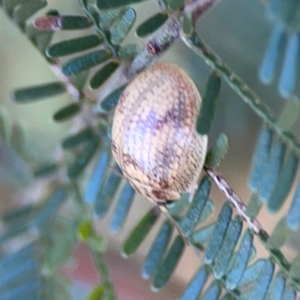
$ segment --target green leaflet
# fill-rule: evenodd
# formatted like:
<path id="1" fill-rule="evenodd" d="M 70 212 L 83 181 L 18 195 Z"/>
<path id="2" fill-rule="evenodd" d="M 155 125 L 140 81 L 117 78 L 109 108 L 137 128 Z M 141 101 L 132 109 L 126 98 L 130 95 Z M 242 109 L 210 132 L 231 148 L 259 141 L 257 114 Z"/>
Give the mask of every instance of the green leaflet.
<path id="1" fill-rule="evenodd" d="M 282 300 L 295 300 L 297 295 L 296 293 L 291 286 L 287 286 L 283 295 Z"/>
<path id="2" fill-rule="evenodd" d="M 10 131 L 11 129 L 9 116 L 8 112 L 5 108 L 1 107 L 0 108 L 0 136 L 2 137 L 5 142 L 9 144 L 10 140 L 10 136 L 11 132 Z"/>
<path id="3" fill-rule="evenodd" d="M 252 168 L 251 172 L 249 176 L 248 185 L 252 192 L 256 192 L 258 189 L 260 185 L 261 180 L 263 176 L 266 164 L 268 160 L 270 147 L 271 146 L 272 138 L 272 131 L 266 128 L 263 128 L 259 136 L 255 152 L 253 158 L 252 164 Z"/>
<path id="4" fill-rule="evenodd" d="M 166 3 L 167 1 L 169 7 L 173 10 L 177 10 L 181 8 L 184 4 L 185 0 L 166 0 Z"/>
<path id="5" fill-rule="evenodd" d="M 140 51 L 140 47 L 138 45 L 134 44 L 129 44 L 125 46 L 121 46 L 118 52 L 119 57 L 124 58 L 122 59 L 131 58 L 137 55 Z"/>
<path id="6" fill-rule="evenodd" d="M 280 173 L 282 166 L 282 162 L 284 161 L 284 157 L 286 146 L 280 141 L 278 139 L 272 147 L 270 156 L 268 160 L 265 164 L 265 169 L 259 188 L 259 195 L 262 202 L 267 202 L 270 198 L 271 196 L 277 181 L 278 181 L 278 174 Z"/>
<path id="7" fill-rule="evenodd" d="M 268 291 L 268 293 L 266 296 L 265 300 L 281 300 L 284 292 L 285 286 L 285 279 L 281 276 L 277 276 L 272 282 L 272 283 Z"/>
<path id="8" fill-rule="evenodd" d="M 105 294 L 104 289 L 105 288 L 101 285 L 97 285 L 99 286 L 96 286 L 88 296 L 87 300 L 100 300 L 104 299 Z"/>
<path id="9" fill-rule="evenodd" d="M 75 76 L 71 78 L 70 77 L 70 82 L 71 80 L 73 86 L 79 91 L 81 92 L 84 89 L 85 85 L 86 82 L 89 75 L 89 70 L 81 72 Z"/>
<path id="10" fill-rule="evenodd" d="M 28 2 L 21 5 L 16 6 L 16 7 L 13 11 L 12 16 L 15 22 L 19 25 L 23 26 L 26 20 L 29 18 L 39 10 L 43 8 L 47 5 L 47 2 L 45 1 L 36 0 L 32 0 Z"/>
<path id="11" fill-rule="evenodd" d="M 64 220 L 58 222 L 50 229 L 54 231 L 50 233 L 51 239 L 51 246 L 45 254 L 45 263 L 47 268 L 51 271 L 57 270 L 62 264 L 66 262 L 67 258 L 69 257 L 76 242 L 75 227 L 76 229 L 74 222 Z"/>
<path id="12" fill-rule="evenodd" d="M 99 12 L 99 27 L 103 30 L 108 30 L 111 25 L 116 18 L 119 17 L 119 16 L 124 9 L 123 7 L 121 8 L 119 8 L 102 11 Z"/>
<path id="13" fill-rule="evenodd" d="M 180 227 L 185 236 L 189 237 L 192 233 L 199 220 L 200 217 L 206 202 L 208 198 L 211 186 L 211 182 L 207 176 L 205 176 L 202 180 L 197 191 L 192 203 L 191 204 L 190 208 L 187 213 L 186 216 L 180 224 Z"/>
<path id="14" fill-rule="evenodd" d="M 109 153 L 106 151 L 102 151 L 100 154 L 99 158 L 97 158 L 97 161 L 90 177 L 86 188 L 84 198 L 87 203 L 90 204 L 94 203 L 95 200 L 99 191 L 101 184 L 104 181 L 105 177 L 105 171 L 109 162 L 109 157 L 110 159 Z"/>
<path id="15" fill-rule="evenodd" d="M 249 291 L 242 294 L 240 298 L 242 300 L 255 299 L 259 300 L 263 300 L 267 292 L 271 282 L 274 270 L 274 264 L 269 261 L 270 260 L 265 260 L 265 262 L 264 266 L 261 271 L 257 274 L 255 285 L 252 290 Z"/>
<path id="16" fill-rule="evenodd" d="M 211 236 L 213 232 L 215 226 L 214 222 L 213 224 L 207 226 L 199 230 L 194 233 L 193 234 L 193 238 L 194 242 L 198 245 L 201 245 L 207 242 Z"/>
<path id="17" fill-rule="evenodd" d="M 30 226 L 39 230 L 40 228 L 49 222 L 49 221 L 54 215 L 65 200 L 66 200 L 67 196 L 67 189 L 64 187 L 62 187 L 59 189 L 52 195 L 46 200 L 43 206 L 40 211 L 35 218 L 31 220 Z"/>
<path id="18" fill-rule="evenodd" d="M 77 235 L 79 236 L 80 240 L 84 241 L 88 240 L 92 236 L 94 232 L 92 223 L 89 221 L 84 221 L 80 223 L 77 229 Z"/>
<path id="19" fill-rule="evenodd" d="M 124 39 L 129 32 L 134 23 L 136 19 L 136 15 L 135 10 L 131 8 L 127 8 L 120 16 L 120 17 L 116 19 L 110 28 L 110 39 L 112 44 L 115 45 L 119 45 Z"/>
<path id="20" fill-rule="evenodd" d="M 61 122 L 73 117 L 79 113 L 81 109 L 81 107 L 79 104 L 75 103 L 72 103 L 68 105 L 57 111 L 53 116 L 54 121 L 59 122 Z"/>
<path id="21" fill-rule="evenodd" d="M 105 10 L 107 9 L 111 9 L 123 6 L 123 7 L 129 5 L 136 3 L 140 3 L 145 1 L 147 0 L 97 0 L 97 6 L 101 11 L 101 9 Z"/>
<path id="22" fill-rule="evenodd" d="M 222 290 L 218 282 L 216 281 L 214 281 L 210 286 L 209 288 L 203 297 L 200 298 L 203 300 L 218 300 Z"/>
<path id="23" fill-rule="evenodd" d="M 228 151 L 228 140 L 227 136 L 223 133 L 221 133 L 209 151 L 206 157 L 205 164 L 206 167 L 213 168 L 218 167 L 221 162 L 221 161 L 226 155 Z"/>
<path id="24" fill-rule="evenodd" d="M 73 180 L 80 176 L 92 158 L 96 151 L 99 145 L 99 141 L 98 139 L 94 139 L 87 143 L 85 147 L 77 156 L 74 160 L 68 167 L 68 177 L 72 180 Z"/>
<path id="25" fill-rule="evenodd" d="M 109 208 L 112 202 L 117 191 L 117 190 L 122 178 L 122 177 L 119 175 L 123 173 L 117 164 L 115 164 L 115 165 L 109 176 L 105 182 L 100 184 L 102 185 L 101 186 L 94 203 L 94 212 L 95 214 L 98 218 L 103 217 Z"/>
<path id="26" fill-rule="evenodd" d="M 292 98 L 287 101 L 283 110 L 278 120 L 278 124 L 282 129 L 283 131 L 287 131 L 291 129 L 297 120 L 299 116 L 300 110 L 300 102 L 298 98 L 294 96 Z"/>
<path id="27" fill-rule="evenodd" d="M 61 82 L 56 82 L 52 83 L 44 84 L 36 86 L 24 88 L 15 90 L 12 94 L 11 96 L 14 101 L 18 103 L 26 103 L 41 99 L 55 96 L 63 93 L 67 90 L 66 89 L 65 85 Z"/>
<path id="28" fill-rule="evenodd" d="M 154 207 L 143 216 L 138 223 L 130 233 L 123 244 L 122 249 L 122 255 L 126 257 L 134 253 L 143 241 L 151 229 L 154 225 L 158 218 L 159 214 L 156 207 Z"/>
<path id="29" fill-rule="evenodd" d="M 19 207 L 14 209 L 6 210 L 1 214 L 1 220 L 9 230 L 11 230 L 15 228 L 20 228 L 25 225 L 29 223 L 30 221 L 36 214 L 39 210 L 39 206 L 30 204 L 26 205 L 23 205 Z"/>
<path id="30" fill-rule="evenodd" d="M 115 71 L 118 67 L 119 66 L 119 62 L 115 61 L 113 61 L 106 64 L 106 65 L 94 74 L 90 81 L 90 85 L 91 89 L 96 89 L 100 87 Z"/>
<path id="31" fill-rule="evenodd" d="M 179 261 L 184 249 L 185 244 L 181 237 L 182 236 L 177 236 L 174 240 L 166 256 L 159 266 L 154 277 L 153 282 L 151 287 L 154 291 L 158 291 L 159 290 L 167 283 L 171 276 L 176 266 Z"/>
<path id="32" fill-rule="evenodd" d="M 280 173 L 279 176 L 278 180 L 270 198 L 269 199 L 267 205 L 269 212 L 274 213 L 276 213 L 282 206 L 287 197 L 288 194 L 292 186 L 296 173 L 298 165 L 299 159 L 297 155 L 293 152 L 290 152 L 289 156 L 288 156 Z"/>
<path id="33" fill-rule="evenodd" d="M 242 223 L 239 218 L 240 217 L 236 217 L 235 219 L 231 221 L 229 225 L 225 236 L 219 251 L 214 261 L 213 268 L 214 274 L 216 279 L 221 279 L 226 272 L 227 267 L 229 263 L 236 245 L 237 245 L 239 239 L 241 234 L 242 228 Z"/>
<path id="34" fill-rule="evenodd" d="M 255 218 L 258 214 L 262 206 L 262 202 L 261 202 L 260 198 L 257 193 L 252 193 L 249 201 L 247 206 L 246 215 L 250 217 L 251 218 Z"/>
<path id="35" fill-rule="evenodd" d="M 226 283 L 226 287 L 231 290 L 234 290 L 237 286 L 243 274 L 250 259 L 253 242 L 253 236 L 250 231 L 251 230 L 247 229 L 244 235 L 238 250 L 237 251 L 234 255 L 233 255 L 228 268 L 226 272 L 227 274 Z"/>
<path id="36" fill-rule="evenodd" d="M 114 212 L 112 218 L 110 226 L 110 231 L 113 233 L 117 233 L 122 227 L 128 214 L 135 195 L 135 191 L 129 183 L 126 183 L 126 184 L 122 190 L 120 195 Z"/>
<path id="37" fill-rule="evenodd" d="M 114 108 L 117 104 L 120 97 L 122 93 L 126 87 L 126 85 L 125 85 L 116 89 L 112 92 L 105 98 L 103 100 L 101 103 L 101 110 L 105 111 L 103 112 L 108 112 Z"/>
<path id="38" fill-rule="evenodd" d="M 297 188 L 295 193 L 294 196 L 293 201 L 288 212 L 287 217 L 287 224 L 291 230 L 296 231 L 299 226 L 300 216 L 300 182 L 298 182 Z"/>
<path id="39" fill-rule="evenodd" d="M 51 175 L 58 170 L 58 165 L 53 163 L 44 163 L 46 164 L 41 165 L 35 169 L 33 174 L 35 178 L 39 178 L 49 176 Z"/>
<path id="40" fill-rule="evenodd" d="M 40 51 L 44 56 L 44 54 L 46 49 L 49 45 L 51 42 L 53 36 L 53 32 L 49 31 L 41 31 L 34 27 L 33 24 L 27 24 L 26 27 L 26 34 L 27 36 Z"/>
<path id="41" fill-rule="evenodd" d="M 208 273 L 205 267 L 201 267 L 194 277 L 190 282 L 183 295 L 180 299 L 181 300 L 197 300 L 200 293 L 201 293 L 202 289 L 204 286 L 208 277 Z"/>
<path id="42" fill-rule="evenodd" d="M 299 253 L 296 258 L 292 261 L 290 271 L 290 275 L 291 273 L 292 278 L 299 279 L 300 279 L 300 275 L 299 271 L 300 267 L 300 253 Z"/>
<path id="43" fill-rule="evenodd" d="M 157 30 L 160 27 L 166 22 L 168 18 L 168 14 L 166 13 L 157 13 L 157 14 L 149 18 L 137 27 L 136 32 L 139 37 L 145 37 L 150 34 Z"/>
<path id="44" fill-rule="evenodd" d="M 256 280 L 261 272 L 262 272 L 265 267 L 266 263 L 266 260 L 262 259 L 260 259 L 258 260 L 247 268 L 243 274 L 243 275 L 239 283 L 239 286 L 246 286 L 250 283 Z"/>
<path id="45" fill-rule="evenodd" d="M 11 147 L 23 157 L 25 158 L 27 155 L 26 143 L 27 139 L 26 134 L 26 130 L 22 124 L 17 122 L 13 125 L 11 136 L 11 140 L 10 143 Z"/>
<path id="46" fill-rule="evenodd" d="M 71 149 L 77 146 L 94 138 L 95 138 L 95 135 L 92 129 L 93 128 L 88 127 L 75 134 L 72 135 L 64 139 L 62 143 L 62 148 L 65 149 Z"/>
<path id="47" fill-rule="evenodd" d="M 1 5 L 2 3 L 3 8 L 6 12 L 7 14 L 11 16 L 12 12 L 13 12 L 14 8 L 21 4 L 23 4 L 29 1 L 27 0 L 2 0 L 0 3 Z M 44 2 L 43 0 L 42 2 Z"/>
<path id="48" fill-rule="evenodd" d="M 166 248 L 167 247 L 171 237 L 172 233 L 172 226 L 169 220 L 166 220 L 162 225 L 145 259 L 142 269 L 142 277 L 146 279 L 150 278 L 155 272 L 161 260 Z"/>
<path id="49" fill-rule="evenodd" d="M 205 260 L 206 264 L 211 264 L 214 260 L 221 246 L 227 230 L 231 218 L 232 210 L 229 204 L 225 203 L 220 213 L 217 221 L 215 225 L 214 230 L 211 236 L 208 244 L 205 251 Z"/>
<path id="50" fill-rule="evenodd" d="M 111 53 L 107 50 L 96 50 L 98 51 L 91 52 L 87 54 L 77 57 L 69 61 L 62 66 L 62 72 L 67 76 L 73 76 L 81 72 L 89 69 L 108 60 L 111 56 Z"/>
<path id="51" fill-rule="evenodd" d="M 199 134 L 203 135 L 207 134 L 210 130 L 211 125 L 214 117 L 215 112 L 218 102 L 221 86 L 221 78 L 218 72 L 212 72 L 208 79 L 204 96 L 202 102 L 201 107 L 197 121 L 196 125 L 196 129 Z"/>
<path id="52" fill-rule="evenodd" d="M 277 224 L 272 234 L 269 238 L 267 242 L 268 246 L 272 249 L 278 249 L 290 238 L 294 231 L 293 231 L 287 226 L 287 222 L 286 217 L 283 217 Z"/>
<path id="53" fill-rule="evenodd" d="M 90 36 L 86 36 L 72 39 L 60 42 L 50 46 L 46 51 L 47 56 L 51 57 L 52 58 L 64 56 L 72 54 L 93 48 L 99 45 L 103 42 L 103 38 L 97 35 L 88 35 Z"/>
<path id="54" fill-rule="evenodd" d="M 78 30 L 87 28 L 91 27 L 93 23 L 88 19 L 86 17 L 80 16 L 69 16 L 51 15 L 49 16 L 40 17 L 36 19 L 35 19 L 33 23 L 36 28 L 40 30 L 48 31 L 69 30 Z"/>
<path id="55" fill-rule="evenodd" d="M 190 36 L 192 33 L 194 29 L 193 21 L 192 18 L 191 14 L 189 14 L 185 12 L 183 15 L 183 31 L 186 36 Z"/>

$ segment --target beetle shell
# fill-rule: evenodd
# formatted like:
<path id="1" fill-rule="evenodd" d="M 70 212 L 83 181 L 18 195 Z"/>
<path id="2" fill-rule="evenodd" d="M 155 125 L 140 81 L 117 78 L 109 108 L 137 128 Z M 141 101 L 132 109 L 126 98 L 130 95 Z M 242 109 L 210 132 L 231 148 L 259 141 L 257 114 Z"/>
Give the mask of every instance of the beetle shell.
<path id="1" fill-rule="evenodd" d="M 156 204 L 163 203 L 168 200 L 175 200 L 180 198 L 182 192 L 191 192 L 196 184 L 202 169 L 207 149 L 207 136 L 199 135 L 194 128 L 201 104 L 201 97 L 194 83 L 184 71 L 174 64 L 166 63 L 156 63 L 140 74 L 128 85 L 121 95 L 115 111 L 112 130 L 112 152 L 124 175 L 137 191 Z"/>

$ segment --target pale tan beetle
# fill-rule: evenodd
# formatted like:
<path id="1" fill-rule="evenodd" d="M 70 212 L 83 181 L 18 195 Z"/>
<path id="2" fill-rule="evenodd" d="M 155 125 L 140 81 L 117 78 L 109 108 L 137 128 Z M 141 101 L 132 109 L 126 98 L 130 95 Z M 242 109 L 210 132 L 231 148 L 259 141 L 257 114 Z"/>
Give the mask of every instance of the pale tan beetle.
<path id="1" fill-rule="evenodd" d="M 140 74 L 129 84 L 122 94 L 115 111 L 112 130 L 112 152 L 124 175 L 134 188 L 152 202 L 159 205 L 164 205 L 167 201 L 179 199 L 182 193 L 187 192 L 193 193 L 203 166 L 207 148 L 207 135 L 201 136 L 195 131 L 195 125 L 201 104 L 201 97 L 194 83 L 184 71 L 174 64 L 168 63 L 156 63 Z"/>

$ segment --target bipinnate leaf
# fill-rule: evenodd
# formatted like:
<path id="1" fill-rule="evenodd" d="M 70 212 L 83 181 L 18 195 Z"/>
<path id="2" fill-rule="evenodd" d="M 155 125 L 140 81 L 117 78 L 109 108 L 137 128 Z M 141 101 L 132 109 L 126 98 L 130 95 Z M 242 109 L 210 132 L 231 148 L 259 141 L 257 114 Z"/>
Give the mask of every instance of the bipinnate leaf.
<path id="1" fill-rule="evenodd" d="M 218 166 L 226 155 L 227 154 L 229 145 L 228 144 L 228 140 L 227 136 L 223 133 L 221 133 L 209 151 L 206 157 L 205 164 L 208 168 L 214 168 Z"/>
<path id="2" fill-rule="evenodd" d="M 161 260 L 170 240 L 172 233 L 172 226 L 169 220 L 166 220 L 162 225 L 145 259 L 142 269 L 142 277 L 146 279 L 150 278 L 155 272 Z"/>
<path id="3" fill-rule="evenodd" d="M 135 252 L 146 237 L 149 232 L 152 228 L 157 220 L 159 215 L 158 211 L 156 207 L 154 207 L 145 214 L 130 233 L 123 244 L 122 249 L 122 256 L 127 257 Z"/>
<path id="4" fill-rule="evenodd" d="M 168 18 L 168 15 L 169 14 L 161 12 L 163 13 L 158 13 L 154 15 L 146 20 L 141 24 L 137 27 L 136 32 L 139 37 L 145 37 L 155 31 L 166 22 Z"/>
<path id="5" fill-rule="evenodd" d="M 46 50 L 46 53 L 48 57 L 54 58 L 68 55 L 73 54 L 99 46 L 103 41 L 103 38 L 97 35 L 90 35 L 86 36 L 63 41 L 52 45 Z"/>
<path id="6" fill-rule="evenodd" d="M 54 82 L 52 83 L 44 84 L 36 86 L 19 89 L 15 90 L 12 94 L 11 96 L 14 101 L 18 103 L 26 103 L 46 98 L 49 98 L 63 93 L 67 90 L 66 89 L 65 85 L 61 82 Z"/>
<path id="7" fill-rule="evenodd" d="M 218 72 L 212 72 L 208 79 L 204 96 L 202 102 L 201 107 L 197 121 L 196 125 L 196 129 L 199 134 L 203 135 L 207 134 L 210 130 L 211 125 L 213 120 L 219 97 L 221 86 L 221 78 Z"/>
<path id="8" fill-rule="evenodd" d="M 151 285 L 152 290 L 157 291 L 159 290 L 167 283 L 171 276 L 176 266 L 177 265 L 184 250 L 185 243 L 182 238 L 181 236 L 177 236 L 174 240 L 169 250 L 164 259 L 159 266 L 154 277 L 153 281 L 152 286 Z"/>

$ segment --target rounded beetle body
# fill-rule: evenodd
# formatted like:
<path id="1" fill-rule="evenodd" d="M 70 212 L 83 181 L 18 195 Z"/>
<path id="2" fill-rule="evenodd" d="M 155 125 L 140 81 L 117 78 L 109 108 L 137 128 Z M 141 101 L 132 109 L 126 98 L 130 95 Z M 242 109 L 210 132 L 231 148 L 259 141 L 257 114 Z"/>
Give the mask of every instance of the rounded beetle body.
<path id="1" fill-rule="evenodd" d="M 200 136 L 194 128 L 201 104 L 201 97 L 194 83 L 184 71 L 174 64 L 166 63 L 156 63 L 140 74 L 129 84 L 120 97 L 113 120 L 112 135 L 112 152 L 124 175 L 136 190 L 154 203 L 161 204 L 167 201 L 179 199 L 182 192 L 191 192 L 195 187 L 203 166 L 207 149 L 207 136 Z"/>

